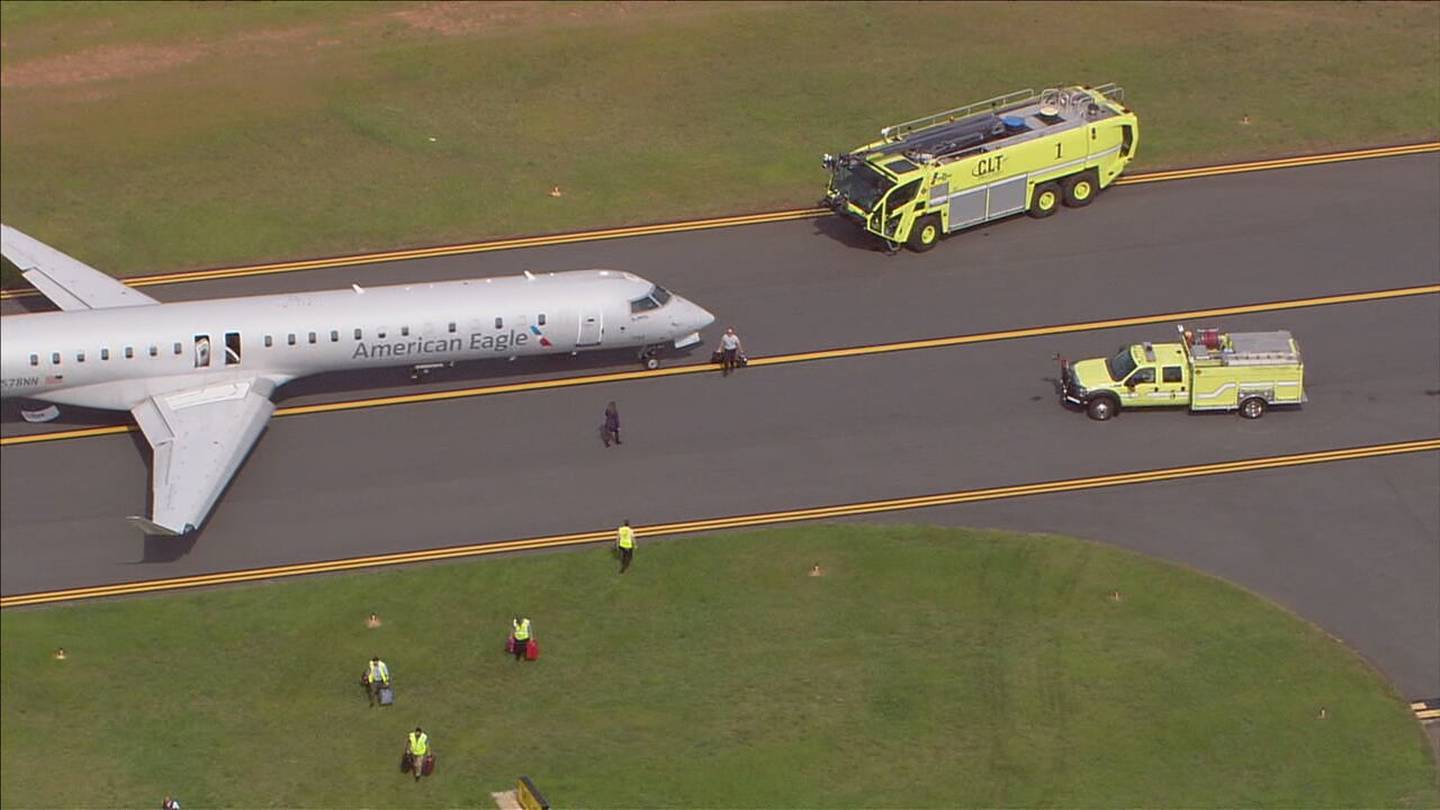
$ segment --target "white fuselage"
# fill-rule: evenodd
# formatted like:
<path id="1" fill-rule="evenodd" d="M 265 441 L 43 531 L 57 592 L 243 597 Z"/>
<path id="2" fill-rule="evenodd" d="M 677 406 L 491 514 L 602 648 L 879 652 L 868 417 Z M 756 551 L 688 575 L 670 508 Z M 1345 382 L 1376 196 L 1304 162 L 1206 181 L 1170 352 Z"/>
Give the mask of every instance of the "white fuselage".
<path id="1" fill-rule="evenodd" d="M 261 376 L 277 386 L 301 376 L 336 370 L 411 365 L 604 349 L 639 348 L 683 341 L 714 321 L 709 311 L 623 271 L 586 270 L 507 277 L 17 315 L 0 318 L 0 395 L 96 408 L 127 410 L 156 394 L 195 384 L 197 373 L 208 384 Z"/>

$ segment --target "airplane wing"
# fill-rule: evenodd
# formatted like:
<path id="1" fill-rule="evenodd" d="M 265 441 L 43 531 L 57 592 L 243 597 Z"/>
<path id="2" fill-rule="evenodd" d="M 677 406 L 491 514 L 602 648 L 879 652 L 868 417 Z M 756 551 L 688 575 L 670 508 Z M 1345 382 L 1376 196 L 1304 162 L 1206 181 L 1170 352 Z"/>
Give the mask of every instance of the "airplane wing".
<path id="1" fill-rule="evenodd" d="M 150 534 L 182 535 L 200 526 L 266 425 L 275 407 L 267 395 L 272 386 L 251 378 L 234 382 L 218 383 L 153 396 L 132 409 L 132 413 L 153 449 L 153 486 L 151 518 L 133 516 L 129 519 Z"/>
<path id="2" fill-rule="evenodd" d="M 0 225 L 0 253 L 17 266 L 27 280 L 62 310 L 78 310 L 133 306 L 158 303 L 155 299 L 9 226 Z"/>

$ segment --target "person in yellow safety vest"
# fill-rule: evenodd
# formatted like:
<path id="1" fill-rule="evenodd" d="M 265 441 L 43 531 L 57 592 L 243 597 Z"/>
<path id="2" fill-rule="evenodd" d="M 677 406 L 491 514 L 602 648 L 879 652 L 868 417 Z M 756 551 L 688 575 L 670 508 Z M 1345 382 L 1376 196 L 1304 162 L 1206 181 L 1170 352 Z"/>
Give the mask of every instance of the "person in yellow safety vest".
<path id="1" fill-rule="evenodd" d="M 522 660 L 525 656 L 527 647 L 532 637 L 531 624 L 530 619 L 516 616 L 512 620 L 512 636 L 514 640 L 513 651 L 516 662 Z"/>
<path id="2" fill-rule="evenodd" d="M 390 676 L 387 665 L 377 656 L 373 656 L 369 663 L 365 678 L 365 680 L 370 698 L 370 706 L 374 706 L 378 699 L 380 687 L 390 685 Z"/>
<path id="3" fill-rule="evenodd" d="M 422 775 L 422 764 L 425 757 L 429 752 L 429 743 L 428 736 L 418 725 L 414 731 L 408 734 L 406 753 L 410 763 L 410 769 L 414 777 L 415 781 L 419 781 Z"/>
<path id="4" fill-rule="evenodd" d="M 620 552 L 621 562 L 619 573 L 623 574 L 628 568 L 632 561 L 635 547 L 635 534 L 627 518 L 617 530 L 617 546 Z"/>

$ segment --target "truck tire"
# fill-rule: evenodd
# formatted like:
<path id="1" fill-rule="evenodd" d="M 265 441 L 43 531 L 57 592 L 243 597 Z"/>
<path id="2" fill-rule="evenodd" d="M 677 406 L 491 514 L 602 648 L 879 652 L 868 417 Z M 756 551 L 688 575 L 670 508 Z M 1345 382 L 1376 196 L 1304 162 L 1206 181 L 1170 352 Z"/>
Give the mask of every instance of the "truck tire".
<path id="1" fill-rule="evenodd" d="M 1091 203 L 1099 189 L 1094 170 L 1087 170 L 1071 176 L 1065 179 L 1062 185 L 1063 195 L 1063 204 L 1068 207 L 1077 208 L 1086 206 Z"/>
<path id="2" fill-rule="evenodd" d="M 1039 185 L 1035 188 L 1028 213 L 1031 217 L 1036 219 L 1048 217 L 1055 213 L 1059 208 L 1063 195 L 1061 188 L 1054 182 L 1047 182 Z"/>
<path id="3" fill-rule="evenodd" d="M 921 218 L 913 225 L 907 244 L 912 251 L 919 253 L 927 252 L 937 244 L 941 235 L 941 227 L 938 215 L 931 214 Z"/>
<path id="4" fill-rule="evenodd" d="M 1257 419 L 1263 416 L 1267 408 L 1268 404 L 1263 398 L 1257 397 L 1249 397 L 1241 402 L 1239 408 L 1239 412 L 1242 417 L 1248 419 Z"/>
<path id="5" fill-rule="evenodd" d="M 1088 402 L 1086 410 L 1089 417 L 1097 421 L 1105 421 L 1113 417 L 1119 409 L 1119 405 L 1113 398 L 1106 396 L 1098 396 Z"/>

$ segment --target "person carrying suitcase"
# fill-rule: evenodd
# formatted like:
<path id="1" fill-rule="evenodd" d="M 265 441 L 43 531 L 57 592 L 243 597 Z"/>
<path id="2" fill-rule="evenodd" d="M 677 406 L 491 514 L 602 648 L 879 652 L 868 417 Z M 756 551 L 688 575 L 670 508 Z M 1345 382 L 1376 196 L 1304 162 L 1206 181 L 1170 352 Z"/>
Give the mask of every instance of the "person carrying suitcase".
<path id="1" fill-rule="evenodd" d="M 512 619 L 512 630 L 511 637 L 512 641 L 511 650 L 517 662 L 524 659 L 533 637 L 530 618 L 517 616 Z"/>
<path id="2" fill-rule="evenodd" d="M 407 770 L 412 773 L 417 783 L 422 776 L 428 759 L 433 762 L 428 736 L 421 727 L 417 726 L 414 731 L 407 735 L 406 752 Z"/>
<path id="3" fill-rule="evenodd" d="M 381 702 L 381 690 L 390 690 L 390 676 L 387 665 L 377 656 L 372 656 L 363 679 L 367 689 L 371 707 L 375 706 L 377 702 Z"/>
<path id="4" fill-rule="evenodd" d="M 727 376 L 740 365 L 740 359 L 742 351 L 742 343 L 733 328 L 727 328 L 721 338 L 720 343 L 722 370 L 722 376 Z"/>

